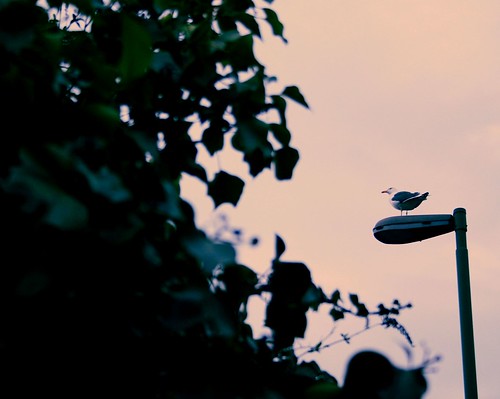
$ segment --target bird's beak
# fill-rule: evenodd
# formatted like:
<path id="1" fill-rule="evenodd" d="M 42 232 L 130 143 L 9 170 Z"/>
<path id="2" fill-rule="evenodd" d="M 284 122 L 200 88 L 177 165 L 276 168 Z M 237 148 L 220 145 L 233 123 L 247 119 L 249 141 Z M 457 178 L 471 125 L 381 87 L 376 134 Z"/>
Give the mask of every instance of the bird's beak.
<path id="1" fill-rule="evenodd" d="M 381 193 L 387 193 L 387 190 L 383 190 L 385 191 L 381 191 Z"/>

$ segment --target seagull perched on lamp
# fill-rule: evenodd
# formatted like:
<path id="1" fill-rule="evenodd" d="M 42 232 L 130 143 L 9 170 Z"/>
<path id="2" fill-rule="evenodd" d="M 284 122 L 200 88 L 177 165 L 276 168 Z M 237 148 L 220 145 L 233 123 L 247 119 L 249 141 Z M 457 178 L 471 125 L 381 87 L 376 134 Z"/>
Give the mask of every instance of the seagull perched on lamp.
<path id="1" fill-rule="evenodd" d="M 403 211 L 406 211 L 406 216 L 408 213 L 408 211 L 412 210 L 419 206 L 423 201 L 427 199 L 429 192 L 422 193 L 418 192 L 400 191 L 393 187 L 391 187 L 386 190 L 382 191 L 382 193 L 386 193 L 390 195 L 390 202 L 393 207 L 401 211 L 401 215 L 403 215 Z"/>

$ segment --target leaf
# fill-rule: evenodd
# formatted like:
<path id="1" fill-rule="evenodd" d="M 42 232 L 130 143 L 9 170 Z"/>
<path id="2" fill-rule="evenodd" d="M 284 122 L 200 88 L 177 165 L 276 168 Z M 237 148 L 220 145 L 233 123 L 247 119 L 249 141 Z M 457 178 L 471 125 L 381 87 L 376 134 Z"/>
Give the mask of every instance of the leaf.
<path id="1" fill-rule="evenodd" d="M 43 219 L 45 223 L 56 227 L 62 230 L 74 230 L 83 228 L 87 225 L 89 218 L 89 213 L 87 207 L 80 200 L 64 190 L 64 188 L 59 183 L 31 153 L 23 151 L 20 156 L 22 163 L 18 166 L 12 168 L 9 177 L 3 183 L 4 192 L 9 193 L 17 193 L 26 199 L 24 206 L 27 209 L 36 209 L 40 207 L 44 207 L 44 214 Z M 59 149 L 54 146 L 47 155 L 49 155 L 50 159 L 49 163 L 56 161 L 61 169 L 65 168 L 64 163 L 67 159 L 68 154 L 64 153 L 64 149 Z M 39 149 L 38 156 L 43 151 Z"/>
<path id="2" fill-rule="evenodd" d="M 236 19 L 244 25 L 253 35 L 258 37 L 261 38 L 261 35 L 259 26 L 254 16 L 251 15 L 244 12 L 239 14 L 234 18 Z"/>
<path id="3" fill-rule="evenodd" d="M 144 75 L 149 67 L 153 56 L 152 47 L 152 40 L 150 35 L 144 27 L 132 19 L 127 17 L 123 17 L 122 46 L 122 55 L 119 66 L 122 74 L 122 78 L 126 83 Z"/>
<path id="4" fill-rule="evenodd" d="M 239 121 L 237 125 L 237 129 L 231 141 L 234 148 L 245 153 L 251 153 L 258 149 L 267 147 L 268 143 L 267 139 L 268 131 L 268 125 L 257 118 L 251 118 L 245 120 Z"/>
<path id="5" fill-rule="evenodd" d="M 304 97 L 297 86 L 287 86 L 282 93 L 282 95 L 287 97 L 293 100 L 307 108 L 309 108 L 309 106 L 306 101 Z"/>
<path id="6" fill-rule="evenodd" d="M 255 271 L 244 265 L 238 264 L 228 264 L 223 269 L 223 273 L 217 278 L 224 283 L 226 292 L 234 294 L 241 297 L 242 300 L 246 300 L 248 296 L 256 292 L 255 287 L 258 283 L 258 277 Z"/>
<path id="7" fill-rule="evenodd" d="M 208 194 L 213 200 L 215 204 L 215 208 L 224 203 L 230 203 L 236 206 L 241 196 L 245 182 L 237 176 L 231 175 L 224 171 L 217 173 L 213 180 L 208 185 Z"/>
<path id="8" fill-rule="evenodd" d="M 86 178 L 89 185 L 93 191 L 105 197 L 111 202 L 115 203 L 124 202 L 131 199 L 132 196 L 128 189 L 124 186 L 120 176 L 115 173 L 106 166 L 102 166 L 99 170 L 95 171 L 90 170 L 83 162 L 77 162 L 77 168 Z"/>
<path id="9" fill-rule="evenodd" d="M 214 268 L 220 265 L 235 264 L 236 252 L 233 246 L 229 243 L 224 242 L 222 243 L 215 243 L 200 233 L 192 236 L 184 238 L 183 239 L 182 243 L 186 250 L 201 263 L 204 270 L 208 273 L 212 273 Z"/>
<path id="10" fill-rule="evenodd" d="M 170 53 L 166 51 L 161 51 L 152 54 L 151 69 L 157 72 L 168 72 L 176 82 L 182 74 L 182 70 L 179 66 L 175 61 Z"/>
<path id="11" fill-rule="evenodd" d="M 242 100 L 247 99 L 253 101 L 251 102 L 259 103 L 263 105 L 265 104 L 265 89 L 263 77 L 263 71 L 261 70 L 256 72 L 253 76 L 245 80 L 240 80 L 235 83 L 232 87 L 233 90 L 242 97 Z"/>
<path id="12" fill-rule="evenodd" d="M 284 147 L 276 152 L 274 159 L 275 171 L 275 175 L 278 180 L 287 180 L 292 178 L 293 171 L 299 159 L 299 152 L 295 148 L 289 147 Z"/>
<path id="13" fill-rule="evenodd" d="M 357 316 L 362 317 L 367 317 L 369 314 L 369 312 L 365 305 L 360 303 L 357 307 Z"/>
<path id="14" fill-rule="evenodd" d="M 272 30 L 274 35 L 277 36 L 281 37 L 284 42 L 287 43 L 287 40 L 283 37 L 284 28 L 283 24 L 280 21 L 277 14 L 274 10 L 267 8 L 263 8 L 264 11 L 266 15 L 266 20 L 271 27 Z"/>
<path id="15" fill-rule="evenodd" d="M 247 162 L 250 167 L 250 174 L 254 177 L 261 173 L 265 168 L 269 168 L 271 164 L 272 160 L 272 148 L 270 143 L 265 150 L 261 149 L 257 149 L 251 153 L 246 153 L 244 157 L 244 161 Z"/>
<path id="16" fill-rule="evenodd" d="M 284 146 L 288 146 L 290 142 L 291 138 L 291 136 L 290 132 L 287 127 L 283 124 L 271 123 L 269 127 L 275 138 Z"/>
<path id="17" fill-rule="evenodd" d="M 208 338 L 209 343 L 215 337 L 220 340 L 229 340 L 234 339 L 235 333 L 235 327 L 231 321 L 227 316 L 219 301 L 215 300 L 213 294 L 201 287 L 189 285 L 180 289 L 172 290 L 168 291 L 169 298 L 174 302 L 171 302 L 174 309 L 179 309 L 175 312 L 170 312 L 168 317 L 162 318 L 162 325 L 175 333 L 184 335 L 188 331 L 192 331 L 194 327 L 199 333 Z"/>
<path id="18" fill-rule="evenodd" d="M 225 46 L 225 54 L 227 58 L 223 61 L 231 66 L 234 71 L 246 71 L 253 67 L 259 67 L 263 68 L 256 58 L 253 49 L 254 45 L 252 33 L 241 37 L 236 40 L 228 41 Z"/>
<path id="19" fill-rule="evenodd" d="M 389 309 L 386 308 L 383 304 L 379 304 L 378 307 L 379 310 L 378 310 L 377 314 L 381 316 L 389 315 L 390 313 Z"/>
<path id="20" fill-rule="evenodd" d="M 104 126 L 110 129 L 116 129 L 121 123 L 120 115 L 116 107 L 98 103 L 92 103 L 85 108 L 87 113 L 86 117 L 90 119 L 94 123 L 97 125 Z"/>
<path id="21" fill-rule="evenodd" d="M 12 169 L 11 176 L 15 185 L 23 185 L 26 189 L 26 194 L 30 196 L 30 207 L 40 203 L 46 205 L 46 211 L 44 217 L 45 222 L 62 230 L 73 230 L 82 228 L 87 225 L 89 217 L 88 210 L 85 205 L 76 198 L 63 191 L 60 186 L 53 182 L 19 169 Z M 20 190 L 17 186 L 15 190 Z"/>
<path id="22" fill-rule="evenodd" d="M 269 279 L 269 286 L 271 287 L 271 291 L 276 296 L 285 296 L 288 302 L 293 301 L 305 306 L 304 297 L 306 293 L 312 285 L 312 280 L 310 271 L 304 263 L 300 262 L 283 262 L 276 259 L 273 262 L 273 271 Z"/>
<path id="23" fill-rule="evenodd" d="M 341 294 L 339 290 L 336 290 L 332 295 L 330 300 L 332 304 L 336 305 L 340 300 L 340 302 L 342 301 L 341 296 Z"/>
<path id="24" fill-rule="evenodd" d="M 311 284 L 305 294 L 303 298 L 303 303 L 308 305 L 311 310 L 317 311 L 321 304 L 325 303 L 326 297 L 322 289 L 314 285 L 311 279 Z"/>
<path id="25" fill-rule="evenodd" d="M 224 142 L 224 132 L 220 127 L 211 125 L 205 129 L 202 135 L 202 142 L 210 155 L 214 155 L 218 151 L 223 150 Z"/>
<path id="26" fill-rule="evenodd" d="M 329 312 L 335 322 L 336 321 L 345 318 L 344 312 L 334 308 L 332 308 Z"/>
<path id="27" fill-rule="evenodd" d="M 276 234 L 275 236 L 276 240 L 275 245 L 276 254 L 275 256 L 275 260 L 279 260 L 279 259 L 286 249 L 286 246 L 284 241 L 280 236 Z"/>
<path id="28" fill-rule="evenodd" d="M 351 302 L 354 306 L 357 306 L 359 303 L 359 299 L 357 294 L 349 294 L 349 298 Z"/>
<path id="29" fill-rule="evenodd" d="M 367 317 L 369 314 L 369 312 L 365 305 L 359 301 L 358 295 L 354 294 L 350 294 L 349 298 L 353 305 L 356 307 L 357 311 L 357 316 L 363 317 Z"/>
<path id="30" fill-rule="evenodd" d="M 286 124 L 286 105 L 287 107 L 286 100 L 280 95 L 273 95 L 272 97 L 271 95 L 272 102 L 274 106 L 278 112 L 280 116 L 282 124 Z"/>
<path id="31" fill-rule="evenodd" d="M 145 153 L 148 153 L 152 155 L 153 159 L 157 159 L 158 155 L 158 145 L 156 137 L 151 137 L 147 135 L 140 131 L 132 131 L 134 130 L 126 132 L 126 136 L 133 140 L 140 150 L 141 150 Z"/>
<path id="32" fill-rule="evenodd" d="M 207 182 L 207 176 L 206 171 L 203 166 L 195 162 L 190 162 L 185 168 L 185 172 L 190 175 L 196 177 L 202 181 L 203 182 Z"/>
<path id="33" fill-rule="evenodd" d="M 172 182 L 167 180 L 163 180 L 162 185 L 165 195 L 165 200 L 159 205 L 159 209 L 163 211 L 170 218 L 176 220 L 182 219 L 183 215 L 179 194 L 176 187 Z"/>

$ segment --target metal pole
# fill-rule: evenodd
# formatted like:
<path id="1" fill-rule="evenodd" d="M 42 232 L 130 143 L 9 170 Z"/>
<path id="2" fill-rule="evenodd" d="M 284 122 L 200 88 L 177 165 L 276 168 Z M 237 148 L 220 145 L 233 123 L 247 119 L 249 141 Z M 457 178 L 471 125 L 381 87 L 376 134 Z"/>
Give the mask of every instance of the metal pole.
<path id="1" fill-rule="evenodd" d="M 456 208 L 453 214 L 455 222 L 456 244 L 456 253 L 458 288 L 458 292 L 460 319 L 463 370 L 465 395 L 465 399 L 478 399 L 476 373 L 475 357 L 473 329 L 472 306 L 470 284 L 468 254 L 466 239 L 467 224 L 466 221 L 466 212 L 464 208 Z"/>

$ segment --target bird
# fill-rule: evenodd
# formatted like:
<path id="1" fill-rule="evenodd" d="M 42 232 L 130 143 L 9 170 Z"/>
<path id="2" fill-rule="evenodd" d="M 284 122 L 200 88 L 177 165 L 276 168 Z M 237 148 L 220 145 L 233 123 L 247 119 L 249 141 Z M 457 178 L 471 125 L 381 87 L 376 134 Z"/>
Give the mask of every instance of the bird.
<path id="1" fill-rule="evenodd" d="M 403 211 L 406 211 L 406 215 L 408 215 L 408 211 L 412 210 L 419 206 L 429 196 L 429 192 L 422 193 L 418 192 L 402 191 L 398 191 L 395 187 L 391 187 L 381 192 L 390 195 L 390 202 L 393 207 L 401 211 L 401 216 L 403 215 Z"/>

